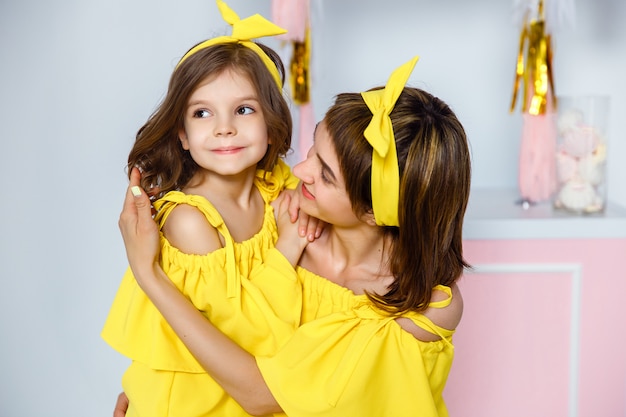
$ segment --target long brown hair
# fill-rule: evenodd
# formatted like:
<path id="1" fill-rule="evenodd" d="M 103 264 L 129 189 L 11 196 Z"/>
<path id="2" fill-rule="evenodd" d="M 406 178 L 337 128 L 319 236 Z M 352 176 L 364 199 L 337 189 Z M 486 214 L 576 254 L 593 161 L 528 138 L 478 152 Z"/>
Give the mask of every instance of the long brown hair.
<path id="1" fill-rule="evenodd" d="M 395 279 L 386 294 L 367 294 L 378 307 L 392 313 L 401 313 L 408 310 L 421 311 L 428 307 L 434 286 L 440 284 L 448 286 L 455 282 L 469 265 L 463 258 L 462 245 L 462 226 L 470 191 L 471 169 L 469 146 L 463 127 L 451 109 L 443 101 L 420 89 L 405 87 L 390 115 L 392 121 L 398 157 L 400 181 L 399 200 L 399 226 L 382 226 L 385 234 L 391 237 L 391 246 L 386 249 L 389 269 Z M 364 137 L 364 132 L 373 116 L 359 93 L 339 94 L 325 117 L 326 125 L 333 140 L 353 210 L 358 216 L 372 211 L 371 181 L 372 148 Z"/>
<path id="2" fill-rule="evenodd" d="M 208 77 L 215 76 L 228 69 L 232 69 L 247 77 L 256 89 L 258 94 L 271 143 L 266 154 L 258 164 L 258 168 L 271 171 L 279 158 L 285 156 L 291 145 L 292 125 L 291 113 L 282 92 L 259 56 L 254 50 L 237 43 L 226 43 L 209 46 L 191 55 L 176 68 L 171 76 L 167 93 L 161 104 L 138 131 L 135 143 L 128 157 L 128 171 L 136 165 L 142 169 L 142 187 L 147 190 L 158 186 L 157 198 L 172 190 L 180 189 L 186 185 L 198 168 L 188 152 L 183 149 L 177 134 L 184 126 L 184 114 L 189 98 L 198 86 Z M 284 65 L 276 52 L 267 46 L 257 43 L 276 65 L 284 83 Z"/>

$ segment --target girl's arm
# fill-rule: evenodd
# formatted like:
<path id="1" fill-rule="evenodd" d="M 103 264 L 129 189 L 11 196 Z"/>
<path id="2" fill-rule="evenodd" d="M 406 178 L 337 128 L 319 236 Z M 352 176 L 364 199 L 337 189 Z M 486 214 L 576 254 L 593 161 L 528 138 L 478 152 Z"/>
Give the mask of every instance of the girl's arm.
<path id="1" fill-rule="evenodd" d="M 254 357 L 241 348 L 212 325 L 170 281 L 157 262 L 159 247 L 159 236 L 156 224 L 152 218 L 151 206 L 147 195 L 138 187 L 140 175 L 137 170 L 132 170 L 129 187 L 119 221 L 119 225 L 126 248 L 128 260 L 137 282 L 205 370 L 250 414 L 259 415 L 282 411 L 266 384 L 259 370 Z"/>
<path id="2" fill-rule="evenodd" d="M 274 210 L 278 231 L 278 239 L 275 245 L 276 248 L 290 263 L 295 268 L 304 250 L 308 243 L 321 235 L 322 222 L 307 215 L 301 215 L 298 223 L 296 223 L 298 212 L 295 219 L 289 211 L 289 207 L 293 206 L 293 193 L 283 192 L 278 198 L 272 202 Z"/>

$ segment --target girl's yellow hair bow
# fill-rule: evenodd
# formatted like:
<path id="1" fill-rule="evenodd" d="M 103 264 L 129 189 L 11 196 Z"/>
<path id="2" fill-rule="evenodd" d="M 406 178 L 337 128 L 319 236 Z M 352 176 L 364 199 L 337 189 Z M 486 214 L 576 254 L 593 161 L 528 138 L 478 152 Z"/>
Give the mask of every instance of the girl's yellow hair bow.
<path id="1" fill-rule="evenodd" d="M 258 14 L 242 19 L 222 0 L 217 0 L 217 4 L 223 18 L 233 28 L 231 36 L 223 36 L 207 40 L 197 45 L 188 51 L 178 62 L 177 67 L 190 56 L 202 49 L 216 44 L 229 43 L 239 43 L 255 51 L 261 58 L 272 75 L 280 89 L 282 89 L 282 80 L 275 64 L 252 39 L 268 36 L 273 36 L 283 34 L 288 31 L 274 24 Z"/>
<path id="2" fill-rule="evenodd" d="M 373 146 L 371 183 L 373 212 L 377 224 L 383 226 L 399 226 L 398 215 L 399 193 L 399 169 L 392 122 L 389 116 L 409 77 L 419 58 L 418 56 L 395 70 L 391 75 L 384 89 L 365 92 L 361 94 L 366 104 L 373 114 L 372 119 L 364 133 L 365 138 Z"/>

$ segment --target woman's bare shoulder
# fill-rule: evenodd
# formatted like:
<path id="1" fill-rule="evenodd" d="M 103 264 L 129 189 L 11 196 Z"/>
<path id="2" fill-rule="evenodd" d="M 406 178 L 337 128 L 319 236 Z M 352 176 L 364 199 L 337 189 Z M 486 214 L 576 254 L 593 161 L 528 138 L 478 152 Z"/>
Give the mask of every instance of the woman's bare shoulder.
<path id="1" fill-rule="evenodd" d="M 442 308 L 430 307 L 422 313 L 436 325 L 442 328 L 452 330 L 456 329 L 462 317 L 463 311 L 463 298 L 458 286 L 455 282 L 451 287 L 452 297 L 450 304 Z M 410 333 L 419 340 L 427 342 L 439 340 L 439 336 L 429 332 L 416 325 L 414 322 L 407 318 L 399 318 L 395 320 L 406 331 Z M 431 298 L 431 302 L 435 302 L 445 300 L 448 296 L 444 291 L 434 290 Z"/>

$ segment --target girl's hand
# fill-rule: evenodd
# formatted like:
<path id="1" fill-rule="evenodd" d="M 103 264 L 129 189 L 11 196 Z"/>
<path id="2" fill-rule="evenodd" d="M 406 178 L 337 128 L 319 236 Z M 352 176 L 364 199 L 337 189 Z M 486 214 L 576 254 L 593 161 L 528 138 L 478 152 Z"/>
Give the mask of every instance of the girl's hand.
<path id="1" fill-rule="evenodd" d="M 291 193 L 282 193 L 274 203 L 274 208 L 278 232 L 278 240 L 276 243 L 276 247 L 294 267 L 300 258 L 303 251 L 309 242 L 305 237 L 299 235 L 298 230 L 298 224 L 292 221 L 288 210 L 291 200 Z"/>
<path id="2" fill-rule="evenodd" d="M 141 175 L 138 169 L 133 168 L 130 177 L 130 182 L 118 223 L 124 242 L 129 263 L 139 284 L 142 284 L 138 277 L 144 275 L 140 272 L 153 268 L 156 263 L 160 248 L 160 241 L 158 227 L 152 216 L 152 208 L 150 200 L 145 191 L 139 187 Z"/>
<path id="3" fill-rule="evenodd" d="M 294 192 L 290 194 L 291 198 L 288 209 L 291 222 L 295 223 L 297 219 L 299 225 L 298 232 L 301 237 L 305 237 L 310 242 L 311 242 L 320 237 L 326 224 L 326 223 L 318 219 L 300 211 L 299 194 Z"/>

